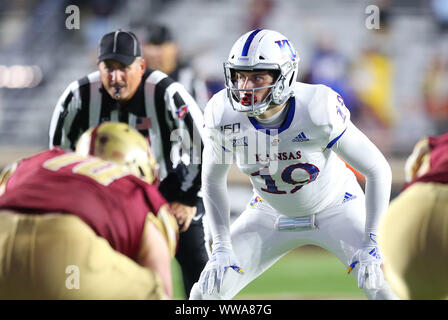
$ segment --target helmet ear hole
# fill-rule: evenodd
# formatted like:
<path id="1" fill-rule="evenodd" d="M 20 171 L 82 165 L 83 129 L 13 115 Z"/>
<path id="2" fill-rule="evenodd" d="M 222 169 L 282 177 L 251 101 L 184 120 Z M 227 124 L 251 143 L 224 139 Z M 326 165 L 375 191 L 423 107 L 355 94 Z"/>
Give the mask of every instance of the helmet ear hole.
<path id="1" fill-rule="evenodd" d="M 139 174 L 140 172 L 141 177 L 145 177 L 145 175 L 143 170 L 140 165 L 139 167 L 138 165 Z"/>
<path id="2" fill-rule="evenodd" d="M 296 71 L 294 71 L 289 82 L 289 85 L 290 87 L 295 79 L 295 75 L 296 77 L 295 72 Z"/>

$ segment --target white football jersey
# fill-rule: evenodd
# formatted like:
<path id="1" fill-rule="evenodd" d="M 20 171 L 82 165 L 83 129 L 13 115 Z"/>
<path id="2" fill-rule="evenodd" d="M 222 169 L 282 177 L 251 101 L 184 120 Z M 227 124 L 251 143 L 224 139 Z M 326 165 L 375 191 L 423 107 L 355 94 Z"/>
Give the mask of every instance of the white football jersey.
<path id="1" fill-rule="evenodd" d="M 290 216 L 302 216 L 316 213 L 330 206 L 341 204 L 345 195 L 344 185 L 348 179 L 355 179 L 354 175 L 331 148 L 344 133 L 350 120 L 350 114 L 341 97 L 329 87 L 322 85 L 313 85 L 297 82 L 294 87 L 295 96 L 289 99 L 286 119 L 279 129 L 265 129 L 255 119 L 233 109 L 228 99 L 226 90 L 222 90 L 213 96 L 207 105 L 204 115 L 205 125 L 208 130 L 207 142 L 214 145 L 215 161 L 227 161 L 233 158 L 240 170 L 249 176 L 255 193 L 280 213 Z M 203 161 L 214 161 L 208 158 Z"/>

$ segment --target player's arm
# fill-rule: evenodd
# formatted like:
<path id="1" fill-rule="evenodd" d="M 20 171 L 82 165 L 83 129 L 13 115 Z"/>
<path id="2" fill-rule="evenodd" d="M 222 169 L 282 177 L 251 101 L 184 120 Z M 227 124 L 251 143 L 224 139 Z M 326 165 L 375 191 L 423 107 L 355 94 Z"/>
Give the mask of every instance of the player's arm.
<path id="1" fill-rule="evenodd" d="M 206 141 L 203 152 L 202 184 L 204 205 L 213 239 L 213 243 L 226 242 L 230 242 L 230 230 L 229 226 L 230 216 L 230 208 L 227 196 L 227 176 L 230 168 L 230 164 L 225 163 L 221 159 L 221 154 L 225 152 L 219 144 L 212 141 Z"/>
<path id="2" fill-rule="evenodd" d="M 80 111 L 81 107 L 81 100 L 79 97 L 78 83 L 77 81 L 70 84 L 66 89 L 59 99 L 54 109 L 50 124 L 49 133 L 49 148 L 51 149 L 55 146 L 59 146 L 64 149 L 71 150 L 75 149 L 76 140 L 79 136 L 75 134 L 78 128 L 72 128 L 72 126 L 76 117 Z"/>
<path id="3" fill-rule="evenodd" d="M 386 212 L 389 203 L 392 177 L 391 169 L 386 159 L 376 146 L 350 121 L 350 113 L 341 96 L 333 91 L 324 88 L 328 93 L 326 108 L 320 120 L 325 132 L 329 133 L 327 149 L 331 149 L 335 152 L 353 168 L 365 176 L 366 183 L 365 187 L 366 215 L 365 230 L 360 247 L 355 253 L 349 263 L 349 272 L 356 267 L 358 272 L 358 284 L 359 288 L 376 289 L 382 288 L 383 282 L 383 274 L 381 270 L 382 259 L 376 241 L 376 236 L 381 216 Z"/>
<path id="4" fill-rule="evenodd" d="M 172 287 L 171 268 L 171 258 L 167 244 L 160 231 L 155 226 L 153 223 L 148 221 L 146 224 L 141 245 L 141 249 L 137 261 L 139 264 L 155 272 L 154 287 L 155 285 L 154 291 L 158 291 L 157 286 L 162 285 L 167 298 L 171 300 L 173 291 Z M 159 282 L 158 277 L 160 277 L 161 283 Z"/>
<path id="5" fill-rule="evenodd" d="M 371 233 L 376 234 L 381 216 L 387 210 L 390 198 L 392 178 L 391 167 L 379 149 L 357 128 L 350 121 L 345 132 L 333 149 L 338 154 L 350 165 L 366 177 L 365 193 L 366 195 L 366 220 L 364 240 L 368 241 Z"/>
<path id="6" fill-rule="evenodd" d="M 335 146 L 334 151 L 340 155 L 344 160 L 354 168 L 365 176 L 366 180 L 365 190 L 366 206 L 366 215 L 365 230 L 360 249 L 356 251 L 351 260 L 348 271 L 349 272 L 357 266 L 358 270 L 357 279 L 359 288 L 374 289 L 381 289 L 384 283 L 384 276 L 381 269 L 383 261 L 378 246 L 376 237 L 381 217 L 386 211 L 389 203 L 392 178 L 391 168 L 383 155 L 373 143 L 358 129 L 352 123 L 348 123 L 346 130 Z"/>
<path id="7" fill-rule="evenodd" d="M 157 216 L 151 213 L 148 213 L 142 237 L 141 244 L 137 260 L 139 264 L 155 272 L 154 290 L 158 290 L 157 286 L 162 286 L 167 298 L 172 298 L 173 291 L 171 273 L 171 260 L 174 256 L 177 248 L 178 234 L 177 224 L 175 220 L 168 211 L 167 205 L 163 205 L 159 210 Z M 159 277 L 162 283 L 158 280 Z"/>
<path id="8" fill-rule="evenodd" d="M 313 105 L 313 111 L 312 118 L 316 124 L 319 124 L 328 135 L 326 142 L 326 148 L 335 152 L 352 167 L 366 177 L 366 209 L 367 210 L 365 240 L 369 240 L 369 233 L 376 233 L 381 214 L 385 212 L 388 206 L 389 202 L 391 186 L 391 170 L 389 165 L 382 153 L 378 149 L 350 120 L 350 113 L 341 96 L 329 88 L 321 86 L 321 99 L 314 99 L 317 101 L 325 101 L 323 97 L 327 97 L 326 102 Z"/>
<path id="9" fill-rule="evenodd" d="M 241 268 L 233 251 L 230 234 L 230 209 L 227 191 L 227 177 L 232 161 L 232 156 L 231 147 L 223 139 L 219 131 L 214 129 L 208 129 L 204 133 L 204 143 L 202 177 L 203 199 L 207 218 L 213 239 L 211 257 L 200 276 L 199 283 L 200 290 L 204 293 L 212 294 L 216 290 L 219 295 L 226 269 L 231 268 L 237 272 L 242 273 L 244 272 Z"/>
<path id="10" fill-rule="evenodd" d="M 221 104 L 219 96 L 215 95 L 208 103 L 204 111 L 204 128 L 203 135 L 204 147 L 202 157 L 202 184 L 203 198 L 205 209 L 208 219 L 210 232 L 214 243 L 223 242 L 230 242 L 230 207 L 228 199 L 227 186 L 227 178 L 230 167 L 233 162 L 233 144 L 229 141 L 225 137 L 219 129 L 223 110 L 225 106 Z"/>

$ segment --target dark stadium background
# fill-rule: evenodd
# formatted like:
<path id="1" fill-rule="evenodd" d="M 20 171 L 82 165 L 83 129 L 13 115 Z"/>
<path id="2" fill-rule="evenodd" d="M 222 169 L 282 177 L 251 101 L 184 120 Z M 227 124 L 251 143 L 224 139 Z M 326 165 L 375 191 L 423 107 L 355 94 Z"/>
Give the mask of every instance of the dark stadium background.
<path id="1" fill-rule="evenodd" d="M 206 81 L 210 95 L 223 87 L 222 65 L 234 41 L 243 33 L 259 27 L 273 29 L 285 34 L 295 45 L 300 55 L 299 80 L 311 83 L 323 83 L 332 87 L 342 95 L 352 114 L 352 120 L 375 143 L 388 159 L 393 171 L 392 199 L 398 194 L 404 182 L 404 162 L 417 140 L 423 136 L 439 134 L 447 130 L 448 116 L 448 0 L 384 0 L 380 1 L 354 0 L 294 0 L 188 0 L 125 0 L 63 1 L 41 0 L 0 0 L 0 168 L 13 161 L 45 149 L 48 145 L 48 130 L 51 116 L 58 98 L 69 83 L 95 70 L 97 45 L 101 35 L 118 28 L 132 30 L 139 36 L 147 23 L 158 22 L 170 27 L 181 49 L 181 58 L 193 66 L 198 76 Z M 343 266 L 321 249 L 303 248 L 293 252 L 266 274 L 243 291 L 237 298 L 277 299 L 364 299 L 351 276 L 346 276 Z M 232 198 L 232 213 L 238 214 L 249 200 L 250 190 L 247 179 L 234 168 L 230 175 L 230 194 Z M 66 21 L 70 14 L 65 12 L 69 5 L 76 5 L 80 12 L 79 29 L 67 29 Z M 379 29 L 372 28 L 373 14 L 379 8 Z M 184 298 L 184 294 L 176 288 L 176 299 Z"/>

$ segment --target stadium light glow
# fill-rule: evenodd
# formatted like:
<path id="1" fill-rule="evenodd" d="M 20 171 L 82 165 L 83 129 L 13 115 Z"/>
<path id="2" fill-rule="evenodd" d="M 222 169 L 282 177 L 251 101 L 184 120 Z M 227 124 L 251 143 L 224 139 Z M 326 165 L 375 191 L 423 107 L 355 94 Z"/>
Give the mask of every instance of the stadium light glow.
<path id="1" fill-rule="evenodd" d="M 40 67 L 36 65 L 28 66 L 30 65 L 16 65 L 10 66 L 0 65 L 0 88 L 16 89 L 31 88 L 35 87 L 43 80 L 43 75 Z"/>

